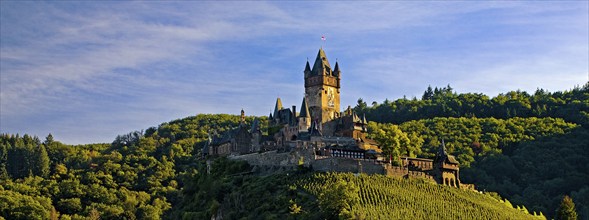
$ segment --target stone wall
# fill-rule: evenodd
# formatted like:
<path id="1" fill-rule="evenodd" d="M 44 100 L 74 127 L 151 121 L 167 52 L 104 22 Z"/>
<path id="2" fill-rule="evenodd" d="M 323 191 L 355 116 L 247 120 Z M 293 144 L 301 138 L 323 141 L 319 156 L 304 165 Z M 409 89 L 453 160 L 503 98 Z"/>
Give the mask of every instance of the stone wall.
<path id="1" fill-rule="evenodd" d="M 356 173 L 379 174 L 384 174 L 384 169 L 382 165 L 377 163 L 373 160 L 359 159 L 346 158 L 334 157 L 322 157 L 316 159 L 312 165 L 312 168 L 317 171 L 330 172 L 349 172 Z"/>
<path id="2" fill-rule="evenodd" d="M 301 162 L 304 167 L 309 167 L 316 171 L 327 172 L 344 172 L 374 174 L 381 174 L 391 176 L 403 177 L 424 178 L 435 182 L 433 176 L 426 172 L 414 171 L 409 171 L 405 168 L 391 165 L 392 164 L 382 163 L 375 160 L 367 159 L 358 159 L 337 157 L 319 156 L 314 155 L 313 150 L 309 148 L 298 148 L 288 152 L 269 151 L 262 153 L 255 153 L 243 155 L 233 155 L 228 157 L 231 159 L 247 161 L 250 165 L 254 166 L 256 172 L 267 173 L 279 171 L 292 170 L 296 169 Z"/>
<path id="3" fill-rule="evenodd" d="M 312 163 L 314 158 L 312 150 L 308 149 L 301 149 L 299 150 L 294 150 L 289 152 L 285 152 L 279 153 L 275 150 L 261 153 L 256 153 L 241 155 L 235 155 L 229 156 L 229 159 L 242 160 L 247 161 L 250 165 L 257 166 L 273 166 L 290 167 L 294 167 L 298 166 L 301 161 L 305 167 L 310 167 Z"/>

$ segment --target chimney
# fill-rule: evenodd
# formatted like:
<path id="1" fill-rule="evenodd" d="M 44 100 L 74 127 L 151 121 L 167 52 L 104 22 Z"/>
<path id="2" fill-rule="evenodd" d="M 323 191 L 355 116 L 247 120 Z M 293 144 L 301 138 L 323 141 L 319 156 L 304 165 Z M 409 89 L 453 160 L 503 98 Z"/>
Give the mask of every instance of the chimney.
<path id="1" fill-rule="evenodd" d="M 293 118 L 296 119 L 297 115 L 296 110 L 296 106 L 294 105 L 292 106 Z"/>

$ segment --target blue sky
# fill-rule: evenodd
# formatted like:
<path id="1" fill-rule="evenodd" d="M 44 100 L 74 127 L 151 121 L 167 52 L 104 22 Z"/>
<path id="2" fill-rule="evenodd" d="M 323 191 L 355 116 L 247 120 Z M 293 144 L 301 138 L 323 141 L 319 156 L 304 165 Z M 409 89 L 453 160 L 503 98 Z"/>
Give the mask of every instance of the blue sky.
<path id="1" fill-rule="evenodd" d="M 111 142 L 117 135 L 158 125 L 164 122 L 201 113 L 221 113 L 238 114 L 242 107 L 248 115 L 267 115 L 272 111 L 276 97 L 280 96 L 285 106 L 300 105 L 303 95 L 303 70 L 306 59 L 313 60 L 322 45 L 332 65 L 338 60 L 342 71 L 342 106 L 354 105 L 359 97 L 369 102 L 421 95 L 428 85 L 441 87 L 449 84 L 458 92 L 484 93 L 491 96 L 518 89 L 532 92 L 539 88 L 555 91 L 567 90 L 587 82 L 589 75 L 589 1 L 558 1 L 440 2 L 436 1 L 418 2 L 399 1 L 387 2 L 227 2 L 154 2 L 100 2 L 74 1 L 44 2 L 0 1 L 0 133 L 28 133 L 43 138 L 51 132 L 57 140 L 70 144 Z M 320 39 L 323 34 L 327 39 L 324 43 Z"/>

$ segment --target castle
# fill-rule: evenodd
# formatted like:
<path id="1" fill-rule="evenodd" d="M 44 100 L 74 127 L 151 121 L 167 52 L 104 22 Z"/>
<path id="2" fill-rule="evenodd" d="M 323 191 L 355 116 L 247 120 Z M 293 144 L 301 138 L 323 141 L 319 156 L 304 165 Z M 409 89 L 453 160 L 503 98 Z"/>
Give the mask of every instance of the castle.
<path id="1" fill-rule="evenodd" d="M 268 130 L 267 135 L 263 134 L 260 128 L 260 119 L 255 119 L 251 125 L 247 126 L 245 120 L 245 112 L 241 109 L 241 120 L 238 127 L 227 132 L 221 136 L 211 135 L 203 150 L 205 154 L 212 156 L 228 156 L 233 159 L 247 160 L 251 165 L 260 167 L 291 168 L 302 165 L 321 171 L 372 173 L 410 177 L 423 177 L 441 184 L 457 187 L 461 186 L 459 178 L 459 164 L 452 155 L 448 155 L 443 144 L 434 159 L 401 157 L 402 166 L 393 166 L 382 153 L 381 149 L 375 141 L 366 137 L 368 123 L 364 115 L 360 117 L 349 107 L 344 111 L 340 111 L 340 83 L 342 74 L 337 61 L 332 69 L 323 49 L 320 48 L 312 68 L 307 60 L 304 71 L 304 79 L 305 93 L 298 113 L 295 105 L 290 108 L 284 108 L 280 98 L 277 98 L 273 112 L 268 116 Z"/>

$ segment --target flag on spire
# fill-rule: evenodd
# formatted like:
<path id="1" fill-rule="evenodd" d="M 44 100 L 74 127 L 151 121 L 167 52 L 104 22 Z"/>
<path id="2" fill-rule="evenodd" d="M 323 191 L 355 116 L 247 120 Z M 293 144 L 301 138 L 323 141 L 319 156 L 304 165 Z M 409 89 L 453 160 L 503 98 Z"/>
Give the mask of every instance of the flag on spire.
<path id="1" fill-rule="evenodd" d="M 322 41 L 326 41 L 326 37 L 323 35 L 322 34 L 321 39 Z"/>

